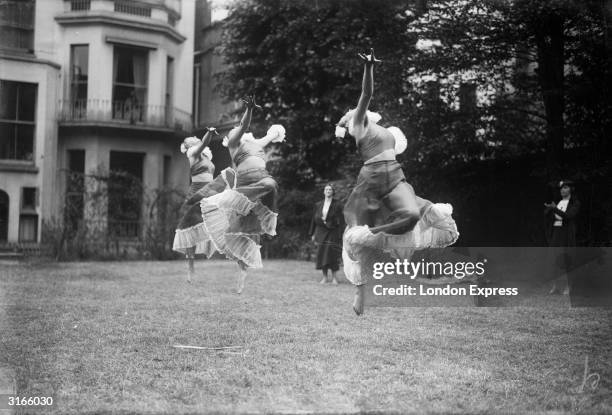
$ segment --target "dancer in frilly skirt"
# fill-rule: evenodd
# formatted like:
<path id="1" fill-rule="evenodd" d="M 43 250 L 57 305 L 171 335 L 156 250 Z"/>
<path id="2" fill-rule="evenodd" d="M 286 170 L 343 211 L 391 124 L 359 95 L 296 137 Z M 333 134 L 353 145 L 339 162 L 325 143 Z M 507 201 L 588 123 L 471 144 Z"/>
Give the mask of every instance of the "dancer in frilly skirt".
<path id="1" fill-rule="evenodd" d="M 279 125 L 272 125 L 264 138 L 255 139 L 251 133 L 244 134 L 250 123 L 253 109 L 257 106 L 253 96 L 245 100 L 247 107 L 240 126 L 232 129 L 224 140 L 224 144 L 228 147 L 235 170 L 235 180 L 228 178 L 228 188 L 224 192 L 201 199 L 201 210 L 206 232 L 216 251 L 237 262 L 239 268 L 237 290 L 239 294 L 243 290 L 248 268 L 261 268 L 262 264 L 259 241 L 261 235 L 276 236 L 276 225 L 277 221 L 276 202 L 278 187 L 276 182 L 266 169 L 266 161 L 264 149 L 271 142 L 283 142 L 285 135 L 285 129 Z"/>
<path id="2" fill-rule="evenodd" d="M 211 187 L 215 167 L 212 161 L 212 153 L 208 146 L 213 136 L 217 134 L 215 128 L 208 128 L 206 133 L 201 140 L 196 137 L 186 137 L 181 145 L 181 151 L 188 158 L 190 166 L 191 184 L 186 199 L 181 208 L 181 217 L 176 230 L 173 246 L 173 250 L 183 253 L 188 261 L 188 268 L 187 281 L 191 283 L 194 273 L 194 258 L 196 253 L 202 253 L 209 254 L 212 249 L 210 241 L 203 232 L 203 224 L 199 202 L 204 195 L 211 194 L 204 191 L 207 185 Z M 222 182 L 215 186 L 217 192 L 222 191 L 225 187 Z"/>
<path id="3" fill-rule="evenodd" d="M 370 277 L 374 262 L 386 262 L 393 258 L 410 259 L 414 251 L 432 247 L 436 248 L 448 246 L 456 242 L 459 234 L 452 216 L 452 207 L 447 204 L 434 204 L 417 196 L 405 177 L 400 165 L 396 160 L 396 154 L 402 153 L 407 147 L 406 138 L 397 127 L 385 128 L 377 124 L 382 116 L 367 110 L 373 94 L 373 66 L 379 62 L 371 49 L 370 55 L 358 54 L 365 63 L 361 94 L 357 107 L 345 114 L 338 124 L 336 135 L 340 136 L 347 131 L 355 140 L 364 164 L 360 171 L 356 185 L 345 204 L 344 215 L 347 228 L 343 237 L 343 259 L 345 275 L 357 288 L 353 308 L 359 316 L 364 312 L 365 285 Z"/>

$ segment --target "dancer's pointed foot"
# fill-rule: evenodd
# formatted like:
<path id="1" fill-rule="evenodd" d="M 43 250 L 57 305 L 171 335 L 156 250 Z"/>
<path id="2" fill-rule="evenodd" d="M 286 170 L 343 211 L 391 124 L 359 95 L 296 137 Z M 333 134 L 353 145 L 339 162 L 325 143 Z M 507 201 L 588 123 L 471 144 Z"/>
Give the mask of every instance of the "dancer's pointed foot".
<path id="1" fill-rule="evenodd" d="M 549 290 L 549 295 L 551 295 L 558 294 L 559 292 L 557 288 L 556 284 L 553 284 L 553 285 L 550 291 Z"/>
<path id="2" fill-rule="evenodd" d="M 327 279 L 328 278 L 324 277 L 319 281 L 319 284 L 325 284 L 327 283 Z"/>
<path id="3" fill-rule="evenodd" d="M 337 285 L 339 284 L 336 278 L 334 277 L 333 276 L 331 284 L 333 285 Z"/>
<path id="4" fill-rule="evenodd" d="M 353 307 L 354 312 L 359 316 L 363 314 L 364 310 L 365 290 L 365 285 L 360 285 L 356 287 L 357 290 L 354 298 Z"/>
<path id="5" fill-rule="evenodd" d="M 192 273 L 190 270 L 187 275 L 187 277 L 186 282 L 190 284 L 192 284 Z"/>
<path id="6" fill-rule="evenodd" d="M 241 294 L 244 288 L 246 279 L 247 273 L 245 269 L 240 269 L 239 274 L 238 272 L 237 290 L 237 294 Z"/>
<path id="7" fill-rule="evenodd" d="M 566 286 L 563 292 L 564 293 L 562 294 L 566 296 L 570 294 L 570 291 L 569 286 Z"/>

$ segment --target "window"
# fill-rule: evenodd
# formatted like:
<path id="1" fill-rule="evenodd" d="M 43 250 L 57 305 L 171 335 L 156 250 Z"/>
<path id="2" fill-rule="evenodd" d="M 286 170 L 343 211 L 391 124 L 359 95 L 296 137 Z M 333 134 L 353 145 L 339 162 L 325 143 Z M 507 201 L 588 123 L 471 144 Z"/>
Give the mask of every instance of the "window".
<path id="1" fill-rule="evenodd" d="M 115 46 L 114 51 L 113 82 L 113 118 L 128 120 L 133 123 L 136 122 L 142 122 L 145 115 L 147 97 L 148 71 L 148 50 L 144 49 L 128 47 Z"/>
<path id="2" fill-rule="evenodd" d="M 20 242 L 36 242 L 38 233 L 38 215 L 34 214 L 21 214 L 19 224 L 19 233 L 18 237 Z"/>
<path id="3" fill-rule="evenodd" d="M 142 183 L 144 159 L 145 153 L 110 151 L 110 176 L 108 182 L 108 226 L 109 232 L 113 237 L 132 238 L 137 237 L 140 233 L 140 226 L 143 197 Z"/>
<path id="4" fill-rule="evenodd" d="M 0 80 L 0 159 L 19 160 L 33 161 L 35 121 L 35 115 L 37 84 L 16 82 Z"/>
<path id="5" fill-rule="evenodd" d="M 83 220 L 84 216 L 85 176 L 84 177 L 85 167 L 85 150 L 68 150 L 68 166 L 66 190 L 66 196 L 64 212 L 65 222 L 69 230 L 74 231 L 78 229 L 79 223 Z"/>
<path id="6" fill-rule="evenodd" d="M 37 204 L 37 188 L 33 187 L 22 187 L 21 209 L 22 213 L 27 212 L 35 212 Z"/>
<path id="7" fill-rule="evenodd" d="M 170 182 L 171 166 L 171 156 L 165 155 L 163 157 L 163 186 L 169 186 Z"/>
<path id="8" fill-rule="evenodd" d="M 20 242 L 36 242 L 38 233 L 38 215 L 36 214 L 37 198 L 37 188 L 33 187 L 22 187 L 21 202 L 21 211 L 20 215 L 18 237 Z"/>
<path id="9" fill-rule="evenodd" d="M 35 0 L 2 0 L 0 3 L 0 49 L 16 50 L 22 52 L 33 53 L 34 29 L 34 22 Z"/>
<path id="10" fill-rule="evenodd" d="M 8 230 L 9 208 L 9 198 L 8 194 L 4 191 L 0 189 L 0 242 L 6 242 L 8 235 Z"/>
<path id="11" fill-rule="evenodd" d="M 163 190 L 158 195 L 157 218 L 160 224 L 164 224 L 169 223 L 169 220 L 174 220 L 175 214 L 176 212 L 172 211 L 170 203 L 172 199 L 172 194 L 169 190 L 171 174 L 171 164 L 172 160 L 171 156 L 165 155 L 163 157 L 163 176 L 162 180 Z"/>
<path id="12" fill-rule="evenodd" d="M 168 24 L 175 28 L 177 21 L 177 20 L 176 16 L 171 13 L 168 13 L 167 20 Z"/>
<path id="13" fill-rule="evenodd" d="M 88 45 L 71 45 L 70 87 L 71 101 L 73 112 L 73 118 L 86 118 L 88 85 L 88 54 L 89 49 Z"/>
<path id="14" fill-rule="evenodd" d="M 174 59 L 171 57 L 167 57 L 166 87 L 165 105 L 166 109 L 166 125 L 170 126 L 172 122 L 173 100 L 174 73 Z"/>

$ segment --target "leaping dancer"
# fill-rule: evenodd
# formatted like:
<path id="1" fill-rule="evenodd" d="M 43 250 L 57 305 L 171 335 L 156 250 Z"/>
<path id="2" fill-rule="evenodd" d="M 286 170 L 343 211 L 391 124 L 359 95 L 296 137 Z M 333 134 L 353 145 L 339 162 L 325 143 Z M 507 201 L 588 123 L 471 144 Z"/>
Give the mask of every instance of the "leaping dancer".
<path id="1" fill-rule="evenodd" d="M 382 116 L 368 110 L 373 93 L 373 67 L 380 62 L 372 49 L 369 55 L 358 54 L 365 63 L 361 94 L 357 107 L 347 112 L 338 123 L 337 134 L 348 129 L 348 133 L 355 139 L 360 154 L 364 162 L 359 174 L 356 185 L 345 204 L 344 215 L 347 228 L 344 235 L 343 260 L 346 277 L 357 287 L 353 308 L 357 315 L 363 314 L 365 286 L 372 272 L 373 263 L 388 257 L 410 259 L 414 251 L 432 247 L 445 247 L 456 242 L 459 234 L 452 216 L 452 206 L 445 204 L 434 204 L 415 195 L 413 187 L 407 182 L 400 165 L 396 160 L 396 154 L 402 153 L 407 148 L 407 141 L 400 129 L 395 127 L 385 128 L 377 124 Z"/>
<path id="2" fill-rule="evenodd" d="M 190 166 L 191 183 L 185 201 L 180 209 L 181 217 L 175 235 L 173 246 L 173 250 L 185 254 L 188 264 L 187 282 L 191 283 L 195 271 L 194 260 L 196 253 L 210 253 L 210 241 L 202 235 L 203 224 L 199 203 L 204 193 L 198 193 L 213 181 L 215 167 L 212 161 L 212 153 L 208 146 L 216 132 L 215 128 L 208 128 L 202 140 L 194 136 L 185 138 L 180 148 L 182 153 L 188 158 Z"/>
<path id="3" fill-rule="evenodd" d="M 262 263 L 259 242 L 260 236 L 264 234 L 272 236 L 276 235 L 277 212 L 276 203 L 278 188 L 277 183 L 266 169 L 266 161 L 264 149 L 271 142 L 283 142 L 285 137 L 285 129 L 280 125 L 272 125 L 264 138 L 255 139 L 252 134 L 246 132 L 250 125 L 253 109 L 260 108 L 255 102 L 254 97 L 248 97 L 245 101 L 247 107 L 240 125 L 231 130 L 224 140 L 224 145 L 228 147 L 235 169 L 235 177 L 227 177 L 228 188 L 224 192 L 201 199 L 201 210 L 206 233 L 216 251 L 237 262 L 239 269 L 237 289 L 238 294 L 243 290 L 248 268 L 262 268 Z"/>

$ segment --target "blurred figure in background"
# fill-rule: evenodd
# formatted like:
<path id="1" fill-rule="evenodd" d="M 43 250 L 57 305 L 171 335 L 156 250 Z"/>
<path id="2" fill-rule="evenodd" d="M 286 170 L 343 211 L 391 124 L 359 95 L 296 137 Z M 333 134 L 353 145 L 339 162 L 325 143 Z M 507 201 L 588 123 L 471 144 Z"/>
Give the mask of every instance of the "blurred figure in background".
<path id="1" fill-rule="evenodd" d="M 320 282 L 322 284 L 329 282 L 328 275 L 329 270 L 331 270 L 331 284 L 338 285 L 336 274 L 339 268 L 340 257 L 342 253 L 342 233 L 344 228 L 343 211 L 343 206 L 334 196 L 335 191 L 332 185 L 329 184 L 324 187 L 324 199 L 315 205 L 309 231 L 313 241 L 317 244 L 316 269 L 323 271 L 323 276 Z"/>
<path id="2" fill-rule="evenodd" d="M 576 198 L 572 196 L 573 188 L 573 182 L 567 180 L 559 182 L 561 200 L 556 203 L 553 202 L 545 203 L 545 214 L 547 217 L 547 241 L 550 247 L 563 247 L 567 248 L 576 246 L 576 219 L 580 209 L 580 203 Z M 570 291 L 570 283 L 567 277 L 567 273 L 571 265 L 571 253 L 569 249 L 564 249 L 556 259 L 555 276 L 550 294 L 554 294 L 559 292 L 558 285 L 562 284 L 565 285 L 563 294 L 568 295 Z"/>
<path id="3" fill-rule="evenodd" d="M 209 191 L 207 185 L 212 189 L 213 176 L 215 169 L 212 159 L 212 152 L 207 145 L 213 140 L 213 135 L 217 135 L 216 129 L 209 127 L 201 140 L 196 137 L 186 137 L 180 147 L 181 152 L 187 157 L 190 165 L 191 182 L 188 193 L 180 211 L 181 217 L 176 230 L 173 245 L 173 250 L 185 254 L 188 264 L 187 282 L 191 283 L 195 272 L 194 266 L 195 254 L 203 253 L 210 256 L 212 247 L 209 239 L 204 236 L 202 231 L 204 227 L 200 206 L 200 201 Z M 217 188 L 217 192 L 223 189 Z"/>

